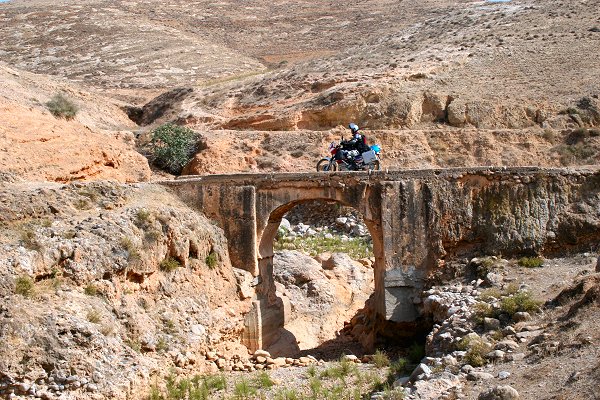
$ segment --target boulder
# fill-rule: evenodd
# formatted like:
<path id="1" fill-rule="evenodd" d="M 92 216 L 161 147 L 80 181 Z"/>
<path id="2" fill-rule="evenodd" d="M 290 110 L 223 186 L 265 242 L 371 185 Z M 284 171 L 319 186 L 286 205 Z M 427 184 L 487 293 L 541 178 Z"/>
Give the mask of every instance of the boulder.
<path id="1" fill-rule="evenodd" d="M 502 386 L 496 386 L 492 388 L 486 390 L 480 393 L 477 400 L 516 400 L 520 398 L 519 393 L 515 389 L 507 385 Z"/>
<path id="2" fill-rule="evenodd" d="M 410 376 L 410 381 L 413 382 L 424 379 L 428 378 L 432 373 L 431 369 L 425 364 L 421 363 L 414 369 Z"/>

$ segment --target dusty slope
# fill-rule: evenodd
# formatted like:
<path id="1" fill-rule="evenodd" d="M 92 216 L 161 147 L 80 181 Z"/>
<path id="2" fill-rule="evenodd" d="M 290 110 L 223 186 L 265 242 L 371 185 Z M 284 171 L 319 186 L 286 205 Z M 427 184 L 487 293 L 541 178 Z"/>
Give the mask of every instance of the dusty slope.
<path id="1" fill-rule="evenodd" d="M 136 151 L 132 130 L 135 126 L 115 102 L 62 80 L 15 70 L 0 63 L 0 171 L 17 175 L 24 179 L 66 182 L 73 180 L 114 179 L 125 182 L 149 180 L 150 172 L 147 160 Z M 53 116 L 44 105 L 57 93 L 62 93 L 78 106 L 79 111 L 74 119 L 69 121 Z"/>
<path id="2" fill-rule="evenodd" d="M 600 274 L 594 273 L 597 257 L 589 257 L 589 253 L 575 257 L 547 260 L 543 269 L 504 271 L 505 280 L 527 285 L 537 298 L 547 301 L 544 311 L 531 320 L 516 324 L 517 328 L 528 326 L 541 328 L 536 334 L 520 341 L 519 346 L 512 351 L 526 355 L 523 360 L 492 363 L 480 369 L 497 377 L 500 371 L 510 372 L 510 376 L 505 379 L 482 380 L 477 382 L 467 382 L 463 390 L 467 398 L 475 400 L 480 392 L 495 385 L 510 385 L 518 391 L 523 399 L 596 399 L 600 394 L 598 367 L 600 363 L 600 354 L 598 345 L 600 338 L 596 323 L 600 317 Z"/>

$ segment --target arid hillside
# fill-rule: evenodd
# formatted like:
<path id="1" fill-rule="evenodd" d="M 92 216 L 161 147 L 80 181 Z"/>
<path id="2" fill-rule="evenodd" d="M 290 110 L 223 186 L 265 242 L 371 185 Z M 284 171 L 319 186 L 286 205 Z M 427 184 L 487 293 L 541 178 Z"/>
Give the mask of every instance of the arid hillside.
<path id="1" fill-rule="evenodd" d="M 362 347 L 360 338 L 376 334 L 368 300 L 374 285 L 372 241 L 357 212 L 333 204 L 296 207 L 278 232 L 273 266 L 277 292 L 285 307 L 286 322 L 270 352 L 248 353 L 246 321 L 261 280 L 230 260 L 224 230 L 155 181 L 175 178 L 156 163 L 154 130 L 167 122 L 193 130 L 192 151 L 183 155 L 182 175 L 313 171 L 331 142 L 349 137 L 348 123 L 357 123 L 370 141 L 382 146 L 381 167 L 390 170 L 482 166 L 531 166 L 575 168 L 594 174 L 600 164 L 600 8 L 597 0 L 349 0 L 158 1 L 154 0 L 0 0 L 0 371 L 0 397 L 15 399 L 293 399 L 369 398 L 374 399 L 597 399 L 599 375 L 600 248 L 595 242 L 600 203 L 596 187 L 566 212 L 581 224 L 559 234 L 551 254 L 522 254 L 522 259 L 505 259 L 500 248 L 481 255 L 467 242 L 462 255 L 433 261 L 444 279 L 428 281 L 421 298 L 414 299 L 431 329 L 427 336 L 378 342 L 379 353 Z M 364 254 L 353 258 L 337 251 L 358 241 Z M 495 209 L 493 228 L 509 237 L 503 216 Z M 570 236 L 586 235 L 576 254 Z M 529 201 L 505 207 L 528 210 Z M 547 212 L 553 214 L 556 204 L 548 201 Z M 199 392 L 181 394 L 196 384 Z"/>

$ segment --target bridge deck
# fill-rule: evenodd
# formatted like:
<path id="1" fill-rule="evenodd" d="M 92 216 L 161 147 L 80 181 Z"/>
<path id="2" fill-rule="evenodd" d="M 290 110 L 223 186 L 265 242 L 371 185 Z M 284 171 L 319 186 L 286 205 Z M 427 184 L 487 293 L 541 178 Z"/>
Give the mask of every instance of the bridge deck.
<path id="1" fill-rule="evenodd" d="M 192 175 L 180 176 L 173 180 L 160 181 L 161 184 L 174 185 L 193 182 L 198 183 L 233 183 L 238 185 L 253 184 L 260 182 L 279 182 L 312 181 L 324 180 L 329 181 L 392 181 L 410 179 L 420 179 L 435 178 L 458 179 L 465 175 L 476 175 L 527 176 L 546 175 L 551 176 L 564 175 L 592 175 L 600 172 L 600 165 L 572 168 L 546 168 L 533 166 L 515 167 L 470 167 L 419 169 L 369 171 L 319 172 L 277 173 L 273 172 L 267 173 L 212 174 L 208 175 Z"/>

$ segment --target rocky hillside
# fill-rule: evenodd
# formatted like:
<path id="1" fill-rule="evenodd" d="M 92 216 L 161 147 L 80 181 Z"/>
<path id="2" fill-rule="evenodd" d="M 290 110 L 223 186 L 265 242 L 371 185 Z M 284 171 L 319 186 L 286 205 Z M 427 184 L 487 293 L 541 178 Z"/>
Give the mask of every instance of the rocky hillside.
<path id="1" fill-rule="evenodd" d="M 244 273 L 231 267 L 222 233 L 203 217 L 183 205 L 161 188 L 150 186 L 124 186 L 110 183 L 59 185 L 19 183 L 2 183 L 0 187 L 0 238 L 2 253 L 0 260 L 0 394 L 7 395 L 12 392 L 54 398 L 64 392 L 67 398 L 123 398 L 140 397 L 148 390 L 153 376 L 172 367 L 201 371 L 215 370 L 216 366 L 203 357 L 208 350 L 218 350 L 224 354 L 239 352 L 239 338 L 242 327 L 242 316 L 249 305 L 240 285 L 247 279 Z"/>

